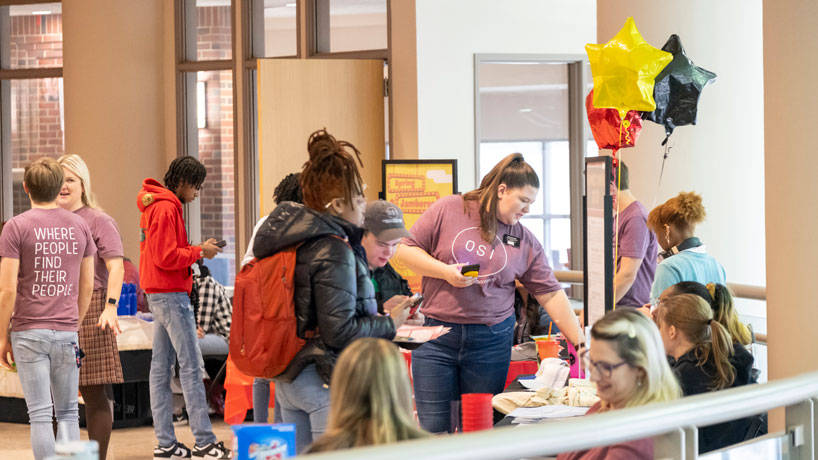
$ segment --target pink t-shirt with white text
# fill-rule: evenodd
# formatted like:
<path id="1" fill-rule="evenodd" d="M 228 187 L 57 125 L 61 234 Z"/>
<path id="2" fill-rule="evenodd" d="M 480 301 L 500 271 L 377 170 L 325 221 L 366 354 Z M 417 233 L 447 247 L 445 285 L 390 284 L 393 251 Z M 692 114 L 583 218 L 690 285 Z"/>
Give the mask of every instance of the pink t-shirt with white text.
<path id="1" fill-rule="evenodd" d="M 536 296 L 553 292 L 561 289 L 549 265 L 542 246 L 529 230 L 520 223 L 510 226 L 498 221 L 496 237 L 490 245 L 481 238 L 478 204 L 475 200 L 468 202 L 469 213 L 464 211 L 464 201 L 461 195 L 452 195 L 438 200 L 419 218 L 410 231 L 414 237 L 404 239 L 403 244 L 419 247 L 436 259 L 448 264 L 463 263 L 480 264 L 478 282 L 468 288 L 456 288 L 443 279 L 422 277 L 422 289 L 425 300 L 422 309 L 424 315 L 443 321 L 464 324 L 480 324 L 493 325 L 501 322 L 514 313 L 515 279 L 520 281 L 530 293 Z M 519 241 L 519 247 L 513 246 L 514 241 Z"/>
<path id="2" fill-rule="evenodd" d="M 91 232 L 97 251 L 95 259 L 94 289 L 100 289 L 107 288 L 108 276 L 108 270 L 104 259 L 109 258 L 124 257 L 124 251 L 122 241 L 118 227 L 114 219 L 107 214 L 98 210 L 85 206 L 73 212 L 77 215 L 81 216 L 87 223 Z"/>
<path id="3" fill-rule="evenodd" d="M 63 331 L 78 331 L 78 300 L 79 278 L 82 259 L 93 255 L 96 251 L 89 227 L 83 219 L 73 213 L 60 208 L 45 209 L 35 208 L 14 217 L 6 223 L 0 236 L 0 258 L 19 259 L 17 292 L 12 319 L 12 331 L 36 329 L 47 329 Z"/>

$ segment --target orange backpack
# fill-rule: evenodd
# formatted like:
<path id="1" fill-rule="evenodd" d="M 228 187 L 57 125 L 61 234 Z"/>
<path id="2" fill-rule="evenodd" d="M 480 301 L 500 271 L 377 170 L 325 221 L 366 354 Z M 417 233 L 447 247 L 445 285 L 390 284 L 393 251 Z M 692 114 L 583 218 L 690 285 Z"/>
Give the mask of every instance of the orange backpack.
<path id="1" fill-rule="evenodd" d="M 255 258 L 244 266 L 236 277 L 229 348 L 230 356 L 240 371 L 254 377 L 272 378 L 282 373 L 305 344 L 305 340 L 298 337 L 294 301 L 294 278 L 297 245 L 262 259 Z"/>

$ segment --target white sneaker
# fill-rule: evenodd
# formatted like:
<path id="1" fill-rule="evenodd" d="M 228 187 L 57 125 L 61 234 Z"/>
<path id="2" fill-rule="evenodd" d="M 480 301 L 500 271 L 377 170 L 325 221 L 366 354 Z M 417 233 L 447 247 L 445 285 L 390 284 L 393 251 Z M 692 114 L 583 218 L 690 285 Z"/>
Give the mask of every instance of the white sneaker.
<path id="1" fill-rule="evenodd" d="M 193 457 L 214 460 L 225 460 L 233 458 L 230 450 L 224 447 L 223 442 L 214 443 L 210 443 L 203 446 L 195 445 L 193 451 Z"/>
<path id="2" fill-rule="evenodd" d="M 182 443 L 178 442 L 170 447 L 162 447 L 158 446 L 154 448 L 153 460 L 174 460 L 187 459 L 191 458 L 191 450 Z"/>

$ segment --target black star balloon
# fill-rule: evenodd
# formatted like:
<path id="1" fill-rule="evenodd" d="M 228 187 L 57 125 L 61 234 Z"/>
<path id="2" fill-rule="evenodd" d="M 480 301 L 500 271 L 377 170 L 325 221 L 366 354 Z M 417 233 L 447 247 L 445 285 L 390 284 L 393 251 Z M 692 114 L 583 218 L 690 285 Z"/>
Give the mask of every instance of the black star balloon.
<path id="1" fill-rule="evenodd" d="M 695 65 L 686 54 L 678 35 L 672 34 L 661 50 L 672 53 L 673 59 L 656 78 L 654 88 L 654 97 L 656 104 L 656 109 L 651 112 L 642 112 L 642 119 L 651 121 L 664 126 L 666 133 L 665 143 L 676 127 L 696 124 L 698 104 L 703 88 L 716 80 L 716 74 Z"/>

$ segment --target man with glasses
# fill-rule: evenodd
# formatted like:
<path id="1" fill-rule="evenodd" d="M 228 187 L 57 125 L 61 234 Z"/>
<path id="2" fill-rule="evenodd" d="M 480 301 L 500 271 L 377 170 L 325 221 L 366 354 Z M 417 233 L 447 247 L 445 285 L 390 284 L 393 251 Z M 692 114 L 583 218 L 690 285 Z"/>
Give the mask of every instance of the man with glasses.
<path id="1" fill-rule="evenodd" d="M 396 272 L 389 262 L 402 238 L 412 236 L 405 228 L 402 212 L 399 207 L 392 203 L 382 200 L 378 200 L 367 205 L 363 227 L 365 231 L 361 243 L 365 250 L 369 268 L 372 272 L 372 282 L 375 288 L 378 311 L 382 314 L 407 299 L 412 293 L 407 281 Z"/>

